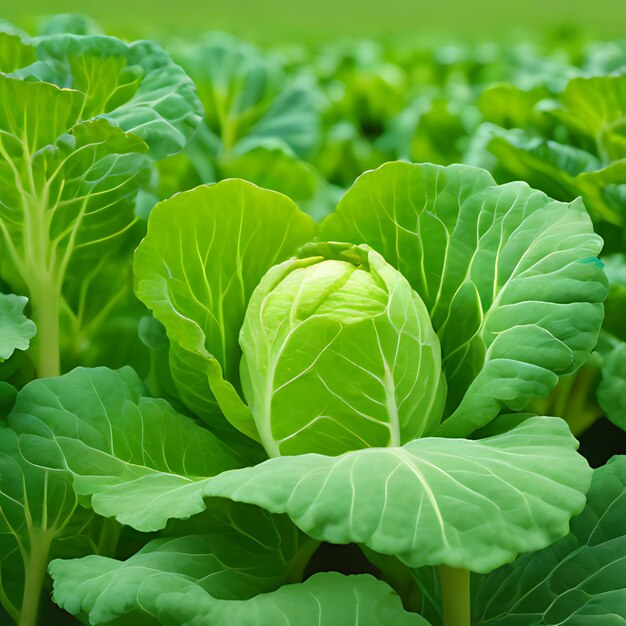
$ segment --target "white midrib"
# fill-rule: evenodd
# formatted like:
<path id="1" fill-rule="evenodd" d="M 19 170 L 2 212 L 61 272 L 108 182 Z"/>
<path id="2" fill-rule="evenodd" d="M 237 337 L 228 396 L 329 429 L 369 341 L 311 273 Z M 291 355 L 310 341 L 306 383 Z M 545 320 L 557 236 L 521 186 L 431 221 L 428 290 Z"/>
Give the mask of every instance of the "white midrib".
<path id="1" fill-rule="evenodd" d="M 398 408 L 395 395 L 395 385 L 393 375 L 386 360 L 387 359 L 383 359 L 384 370 L 383 383 L 385 395 L 385 404 L 389 419 L 390 441 L 389 443 L 390 447 L 399 447 L 401 444 L 401 437 L 399 419 Z"/>
<path id="2" fill-rule="evenodd" d="M 273 358 L 266 377 L 263 395 L 263 400 L 259 420 L 255 419 L 261 442 L 269 456 L 271 458 L 280 456 L 280 449 L 273 437 L 271 426 L 271 413 L 273 394 L 274 380 L 277 360 Z"/>

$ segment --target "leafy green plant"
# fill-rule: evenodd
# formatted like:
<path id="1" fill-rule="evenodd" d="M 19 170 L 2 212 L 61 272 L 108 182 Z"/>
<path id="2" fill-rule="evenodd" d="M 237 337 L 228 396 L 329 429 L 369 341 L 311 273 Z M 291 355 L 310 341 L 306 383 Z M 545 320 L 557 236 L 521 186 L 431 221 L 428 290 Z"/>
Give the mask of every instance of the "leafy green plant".
<path id="1" fill-rule="evenodd" d="M 586 431 L 610 420 L 616 433 L 626 425 L 625 270 L 622 210 L 623 100 L 619 45 L 581 50 L 577 62 L 528 47 L 398 49 L 360 42 L 267 53 L 222 33 L 170 44 L 177 66 L 158 44 L 105 37 L 89 18 L 61 14 L 44 22 L 37 38 L 0 24 L 0 620 L 30 626 L 56 623 L 223 626 L 234 624 L 473 626 L 625 624 L 624 456 L 592 470 L 586 458 Z M 425 163 L 382 160 L 395 156 Z"/>
<path id="2" fill-rule="evenodd" d="M 452 603 L 469 604 L 467 571 L 487 572 L 524 552 L 540 549 L 566 533 L 568 519 L 582 509 L 590 473 L 564 423 L 555 418 L 516 416 L 494 419 L 501 410 L 521 410 L 535 394 L 546 394 L 562 374 L 581 363 L 595 345 L 607 283 L 595 257 L 601 246 L 581 205 L 557 203 L 523 185 L 497 186 L 485 171 L 461 166 L 446 168 L 393 163 L 360 178 L 318 232 L 320 239 L 358 239 L 380 249 L 395 268 L 369 246 L 319 243 L 305 246 L 295 259 L 275 264 L 315 234 L 315 225 L 286 198 L 241 181 L 228 181 L 184 193 L 157 206 L 150 216 L 147 236 L 136 252 L 137 292 L 165 327 L 169 338 L 169 368 L 178 402 L 199 412 L 210 428 L 224 434 L 221 441 L 162 402 L 143 398 L 124 401 L 130 373 L 79 369 L 55 380 L 33 382 L 22 390 L 8 422 L 20 434 L 27 459 L 71 472 L 75 491 L 99 514 L 144 531 L 158 531 L 170 521 L 212 510 L 205 498 L 226 497 L 287 515 L 298 528 L 317 541 L 359 544 L 380 554 L 396 557 L 409 568 L 441 564 L 449 623 Z M 228 452 L 227 442 L 246 436 L 261 443 L 271 459 L 252 467 L 241 453 Z M 138 595 L 131 603 L 101 619 L 145 610 L 158 619 L 158 601 Z M 95 604 L 58 593 L 58 600 L 70 611 L 91 613 L 107 602 L 105 589 Z M 465 241 L 464 253 L 448 257 L 434 235 Z M 561 322 L 573 309 L 581 323 L 575 335 Z M 494 432 L 475 440 L 456 438 L 491 424 Z M 545 298 L 543 305 L 526 306 L 531 289 Z M 417 234 L 432 223 L 430 249 Z M 68 394 L 77 400 L 59 411 L 57 397 Z M 423 269 L 405 265 L 405 258 L 424 258 Z M 359 209 L 358 233 L 353 232 L 353 208 Z M 453 322 L 462 305 L 466 326 Z M 81 424 L 91 424 L 101 435 L 89 434 Z M 512 366 L 518 375 L 507 381 Z"/>
<path id="3" fill-rule="evenodd" d="M 139 240 L 142 230 L 134 205 L 154 160 L 182 149 L 199 122 L 199 108 L 193 84 L 158 45 L 144 41 L 131 45 L 103 35 L 52 34 L 33 39 L 0 33 L 3 54 L 0 93 L 4 105 L 0 114 L 0 229 L 2 236 L 0 276 L 11 291 L 29 296 L 29 320 L 22 314 L 27 297 L 2 294 L 2 360 L 9 358 L 15 349 L 28 350 L 29 360 L 6 364 L 5 378 L 19 385 L 32 369 L 38 377 L 56 376 L 83 351 L 83 344 L 97 341 L 111 315 L 126 304 L 124 273 L 113 269 L 128 262 L 133 240 Z M 7 614 L 24 625 L 35 623 L 48 560 L 56 555 L 71 555 L 114 549 L 107 537 L 111 525 L 80 507 L 66 472 L 43 469 L 24 460 L 15 432 L 3 426 L 0 436 L 2 441 L 2 513 L 0 523 L 2 538 L 0 594 Z M 9 382 L 3 382 L 3 398 L 9 410 L 15 395 Z"/>

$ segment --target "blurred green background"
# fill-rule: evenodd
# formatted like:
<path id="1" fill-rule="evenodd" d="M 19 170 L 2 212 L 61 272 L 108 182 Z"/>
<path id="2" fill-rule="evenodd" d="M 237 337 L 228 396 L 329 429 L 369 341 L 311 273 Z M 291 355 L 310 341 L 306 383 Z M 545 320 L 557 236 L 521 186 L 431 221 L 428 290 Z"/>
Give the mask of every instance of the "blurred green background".
<path id="1" fill-rule="evenodd" d="M 477 2 L 457 0 L 318 0 L 314 3 L 289 0 L 103 0 L 3 0 L 0 10 L 0 17 L 29 27 L 38 15 L 75 11 L 90 15 L 108 31 L 131 36 L 162 31 L 201 31 L 211 29 L 223 29 L 260 42 L 287 41 L 317 41 L 342 36 L 362 36 L 383 39 L 419 36 L 459 35 L 469 38 L 498 38 L 534 34 L 539 36 L 571 30 L 596 38 L 612 38 L 626 35 L 626 0 L 484 0 Z"/>

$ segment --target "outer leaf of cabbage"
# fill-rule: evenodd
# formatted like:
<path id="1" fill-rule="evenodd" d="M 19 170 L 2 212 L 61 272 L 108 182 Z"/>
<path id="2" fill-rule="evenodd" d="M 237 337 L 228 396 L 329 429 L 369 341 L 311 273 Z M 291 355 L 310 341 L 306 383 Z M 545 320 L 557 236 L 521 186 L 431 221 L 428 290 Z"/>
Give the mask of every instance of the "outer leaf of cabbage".
<path id="1" fill-rule="evenodd" d="M 506 432 L 477 441 L 443 438 L 421 438 L 398 448 L 369 448 L 334 457 L 311 454 L 274 458 L 252 467 L 227 472 L 211 477 L 165 471 L 147 455 L 128 464 L 125 451 L 109 444 L 106 439 L 89 437 L 89 430 L 77 432 L 51 410 L 59 400 L 51 393 L 44 404 L 28 409 L 34 417 L 19 417 L 25 405 L 18 402 L 11 419 L 17 416 L 25 431 L 40 434 L 26 438 L 34 453 L 45 447 L 41 437 L 52 438 L 65 466 L 73 473 L 75 491 L 88 499 L 95 512 L 147 532 L 163 528 L 170 518 L 186 518 L 205 509 L 207 496 L 222 497 L 254 504 L 274 513 L 286 513 L 300 529 L 316 539 L 338 543 L 360 543 L 381 554 L 395 555 L 411 567 L 443 563 L 485 573 L 513 559 L 517 554 L 542 548 L 567 533 L 569 518 L 583 508 L 591 473 L 584 459 L 575 452 L 577 444 L 563 419 L 538 417 L 527 419 Z M 178 433 L 179 446 L 171 451 L 171 466 L 181 468 L 179 452 L 192 443 L 193 430 L 187 429 Z M 154 445 L 158 447 L 157 416 L 144 412 L 144 428 L 155 433 Z M 98 415 L 93 427 L 102 430 L 107 426 Z"/>
<path id="2" fill-rule="evenodd" d="M 610 460 L 606 466 L 595 470 L 585 509 L 571 524 L 571 532 L 565 537 L 540 552 L 526 555 L 484 577 L 475 577 L 473 587 L 477 590 L 473 603 L 473 623 L 489 626 L 525 626 L 530 623 L 545 626 L 581 626 L 600 624 L 608 626 L 622 626 L 626 619 L 626 591 L 623 582 L 626 578 L 626 538 L 624 534 L 624 521 L 626 514 L 626 457 L 620 456 Z"/>
<path id="3" fill-rule="evenodd" d="M 292 201 L 278 193 L 262 189 L 242 180 L 226 180 L 211 186 L 204 186 L 177 195 L 157 205 L 150 215 L 147 235 L 136 251 L 134 265 L 137 296 L 153 311 L 155 318 L 165 326 L 170 342 L 170 368 L 181 399 L 191 410 L 217 428 L 222 424 L 221 411 L 246 434 L 255 438 L 256 429 L 248 410 L 238 397 L 240 350 L 238 336 L 250 296 L 266 270 L 293 254 L 298 247 L 314 237 L 316 224 L 298 209 Z"/>
<path id="4" fill-rule="evenodd" d="M 38 61 L 14 71 L 15 76 L 23 79 L 44 81 L 63 87 L 70 87 L 85 94 L 80 113 L 80 119 L 85 120 L 95 117 L 103 117 L 113 124 L 140 137 L 148 144 L 152 156 L 157 159 L 181 151 L 200 123 L 202 111 L 192 81 L 158 44 L 148 41 L 139 41 L 128 44 L 114 37 L 99 35 L 56 34 L 33 40 Z"/>

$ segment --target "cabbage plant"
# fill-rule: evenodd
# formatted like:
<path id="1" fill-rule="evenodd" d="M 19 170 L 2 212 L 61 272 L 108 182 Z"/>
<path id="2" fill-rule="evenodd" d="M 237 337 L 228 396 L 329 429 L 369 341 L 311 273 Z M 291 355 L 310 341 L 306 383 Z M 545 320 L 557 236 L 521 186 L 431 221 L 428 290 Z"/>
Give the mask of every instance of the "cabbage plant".
<path id="1" fill-rule="evenodd" d="M 55 600 L 66 610 L 94 624 L 143 619 L 151 623 L 344 623 L 468 624 L 482 601 L 478 586 L 495 584 L 486 575 L 525 553 L 538 553 L 568 534 L 569 520 L 583 511 L 592 473 L 563 420 L 522 413 L 534 397 L 547 395 L 559 379 L 582 364 L 596 344 L 608 283 L 597 257 L 602 245 L 581 202 L 558 202 L 520 182 L 498 186 L 486 171 L 466 166 L 419 165 L 396 162 L 361 176 L 319 228 L 286 197 L 237 179 L 181 193 L 157 205 L 150 215 L 147 234 L 135 253 L 136 293 L 167 332 L 166 367 L 161 367 L 152 385 L 168 390 L 169 401 L 150 398 L 132 370 L 77 369 L 59 378 L 34 381 L 22 389 L 8 419 L 28 460 L 70 474 L 75 494 L 98 515 L 159 536 L 125 562 L 102 556 L 52 562 Z M 419 591 L 419 614 L 407 611 L 384 583 L 363 575 L 352 578 L 329 572 L 305 577 L 306 565 L 321 542 L 356 544 L 393 585 L 411 584 Z M 228 565 L 215 560 L 224 533 L 257 537 L 254 546 L 243 543 Z M 258 559 L 258 574 L 246 574 L 248 559 Z M 236 521 L 241 514 L 255 530 L 248 531 Z"/>
<path id="2" fill-rule="evenodd" d="M 622 149 L 619 76 L 568 79 L 581 70 L 506 50 L 500 65 L 478 51 L 443 48 L 432 57 L 396 58 L 384 47 L 326 47 L 320 57 L 267 55 L 230 37 L 216 35 L 172 46 L 199 88 L 158 44 L 105 37 L 90 19 L 57 15 L 34 38 L 0 22 L 0 455 L 0 621 L 25 626 L 72 623 L 121 625 L 480 626 L 624 624 L 626 464 L 623 455 L 592 471 L 574 435 L 602 414 L 623 427 L 625 366 L 623 311 L 625 281 L 621 221 L 603 219 L 602 201 L 618 216 Z M 378 136 L 410 94 L 404 78 L 430 85 L 431 110 L 414 129 L 420 155 L 435 160 L 461 150 L 439 140 L 459 121 L 449 115 L 462 101 L 486 119 L 470 149 L 493 173 L 471 165 L 389 162 L 358 177 L 333 209 L 312 210 L 312 197 L 326 205 L 330 197 L 312 188 L 327 185 L 313 164 L 342 181 L 360 159 L 351 141 L 333 142 L 342 114 L 350 117 L 374 162 L 381 146 Z M 557 167 L 530 168 L 541 153 L 546 163 L 558 137 L 560 165 L 597 150 L 587 171 L 564 179 Z M 521 131 L 547 136 L 527 155 L 501 147 Z M 307 94 L 342 95 L 320 118 Z M 594 66 L 619 63 L 620 47 L 590 56 Z M 488 77 L 510 71 L 517 84 L 482 88 Z M 504 162 L 518 168 L 521 180 L 503 183 Z M 596 114 L 587 103 L 601 94 L 607 106 Z M 476 89 L 452 92 L 474 79 Z"/>

